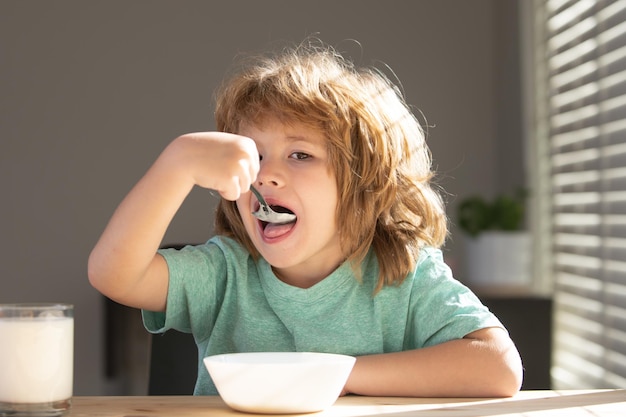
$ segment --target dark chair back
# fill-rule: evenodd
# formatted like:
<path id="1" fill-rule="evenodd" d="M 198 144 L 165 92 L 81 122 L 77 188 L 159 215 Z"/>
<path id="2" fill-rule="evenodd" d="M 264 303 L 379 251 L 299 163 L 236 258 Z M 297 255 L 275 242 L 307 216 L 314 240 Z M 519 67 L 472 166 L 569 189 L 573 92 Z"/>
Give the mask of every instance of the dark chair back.
<path id="1" fill-rule="evenodd" d="M 151 351 L 148 391 L 148 395 L 193 395 L 198 369 L 198 354 L 196 345 L 192 334 L 170 330 L 163 334 L 152 334 Z M 169 248 L 181 250 L 188 243 L 170 243 L 160 247 L 164 249 Z"/>
<path id="2" fill-rule="evenodd" d="M 150 366 L 148 389 L 148 395 L 192 395 L 194 390 L 198 367 L 198 356 L 196 344 L 192 335 L 169 329 L 165 334 L 152 334 Z"/>

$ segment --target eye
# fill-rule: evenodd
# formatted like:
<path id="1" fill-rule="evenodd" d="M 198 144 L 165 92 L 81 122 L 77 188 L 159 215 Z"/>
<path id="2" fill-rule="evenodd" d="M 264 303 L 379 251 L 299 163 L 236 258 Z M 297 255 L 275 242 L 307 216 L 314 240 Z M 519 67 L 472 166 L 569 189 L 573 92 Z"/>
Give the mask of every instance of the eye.
<path id="1" fill-rule="evenodd" d="M 290 158 L 301 161 L 304 160 L 310 159 L 312 157 L 311 155 L 304 152 L 293 152 L 290 156 Z"/>

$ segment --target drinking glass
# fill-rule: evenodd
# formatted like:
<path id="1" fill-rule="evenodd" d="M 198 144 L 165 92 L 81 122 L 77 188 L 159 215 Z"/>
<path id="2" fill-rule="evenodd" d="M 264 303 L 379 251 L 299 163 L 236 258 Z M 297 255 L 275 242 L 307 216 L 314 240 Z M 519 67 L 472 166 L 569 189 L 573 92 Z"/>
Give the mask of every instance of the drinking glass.
<path id="1" fill-rule="evenodd" d="M 48 303 L 44 304 L 0 304 L 0 416 L 35 416 L 40 417 L 59 416 L 69 410 L 73 393 L 73 356 L 74 334 L 74 313 L 72 305 Z"/>

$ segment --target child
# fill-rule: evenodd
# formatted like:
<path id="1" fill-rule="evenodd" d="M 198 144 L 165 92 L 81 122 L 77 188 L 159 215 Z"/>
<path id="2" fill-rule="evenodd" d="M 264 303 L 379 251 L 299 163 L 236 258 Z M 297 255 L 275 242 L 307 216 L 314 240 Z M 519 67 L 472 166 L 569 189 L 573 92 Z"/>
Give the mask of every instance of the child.
<path id="1" fill-rule="evenodd" d="M 218 94 L 215 114 L 218 132 L 185 134 L 172 142 L 119 206 L 89 258 L 89 279 L 96 288 L 118 302 L 144 310 L 144 322 L 149 331 L 157 333 L 173 328 L 193 333 L 201 357 L 228 352 L 263 351 L 311 351 L 341 353 L 358 357 L 343 393 L 383 396 L 511 396 L 520 389 L 522 371 L 519 355 L 503 326 L 470 291 L 452 277 L 439 249 L 448 231 L 443 205 L 431 185 L 431 162 L 422 129 L 396 87 L 374 69 L 359 69 L 328 46 L 310 43 L 250 62 L 224 84 Z M 208 243 L 178 250 L 158 250 L 167 226 L 194 185 L 218 191 L 222 197 L 216 213 L 216 234 Z M 279 225 L 258 221 L 252 214 L 260 205 L 249 189 L 254 185 L 274 209 L 295 214 L 296 221 Z M 218 393 L 200 360 L 195 395 Z"/>

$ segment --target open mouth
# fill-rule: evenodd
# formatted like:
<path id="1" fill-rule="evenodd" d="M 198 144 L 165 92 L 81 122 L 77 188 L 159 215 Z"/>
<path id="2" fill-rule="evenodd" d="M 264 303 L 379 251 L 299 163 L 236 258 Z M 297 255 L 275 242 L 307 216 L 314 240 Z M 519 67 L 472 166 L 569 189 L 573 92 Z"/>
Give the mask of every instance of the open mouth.
<path id="1" fill-rule="evenodd" d="M 276 223 L 272 223 L 265 221 L 260 221 L 260 223 L 263 235 L 267 238 L 270 239 L 278 238 L 287 234 L 294 228 L 297 221 L 297 217 L 292 220 L 292 221 Z M 283 206 L 275 205 L 270 205 L 271 209 L 277 213 L 294 214 L 291 210 Z"/>
<path id="2" fill-rule="evenodd" d="M 270 208 L 276 212 L 279 213 L 294 214 L 291 210 L 285 207 L 277 205 L 270 205 Z"/>

